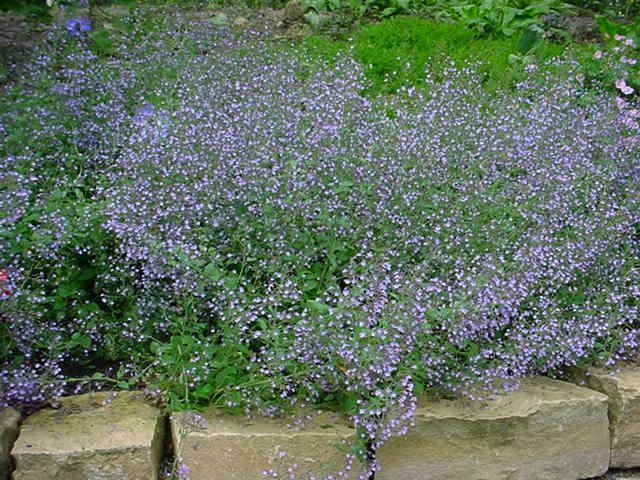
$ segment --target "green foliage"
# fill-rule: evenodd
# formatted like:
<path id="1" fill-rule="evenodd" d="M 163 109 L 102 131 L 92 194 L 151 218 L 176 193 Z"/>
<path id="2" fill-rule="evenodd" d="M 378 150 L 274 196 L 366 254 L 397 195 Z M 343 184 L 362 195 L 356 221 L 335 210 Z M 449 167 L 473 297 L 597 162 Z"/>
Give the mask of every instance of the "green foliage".
<path id="1" fill-rule="evenodd" d="M 220 334 L 213 331 L 206 323 L 196 320 L 191 305 L 184 305 L 181 314 L 172 319 L 170 336 L 166 339 L 154 341 L 150 347 L 151 357 L 147 360 L 155 365 L 152 376 L 146 378 L 152 386 L 163 392 L 170 408 L 176 410 L 188 408 L 198 405 L 216 404 L 224 392 L 232 389 L 232 387 L 247 382 L 246 373 L 240 366 L 247 362 L 248 350 L 241 345 L 220 343 Z"/>
<path id="2" fill-rule="evenodd" d="M 306 17 L 312 24 L 317 22 L 318 14 L 325 11 L 333 12 L 340 11 L 345 11 L 352 12 L 355 16 L 362 17 L 366 15 L 375 14 L 384 17 L 407 11 L 415 4 L 414 0 L 301 0 L 301 6 L 306 13 Z"/>
<path id="3" fill-rule="evenodd" d="M 51 19 L 49 6 L 48 8 L 44 0 L 37 1 L 29 0 L 4 0 L 0 2 L 0 11 L 15 11 L 26 16 L 32 16 L 41 20 L 49 20 Z"/>
<path id="4" fill-rule="evenodd" d="M 618 93 L 614 83 L 621 78 L 626 78 L 628 83 L 637 90 L 640 88 L 640 64 L 637 60 L 640 56 L 640 18 L 636 19 L 635 23 L 626 23 L 616 22 L 604 16 L 598 16 L 597 20 L 604 40 L 603 44 L 591 45 L 586 45 L 576 51 L 576 56 L 586 82 L 592 86 L 611 90 Z M 631 64 L 620 61 L 624 58 L 635 58 L 637 63 Z M 626 40 L 634 41 L 634 46 L 625 45 Z M 623 37 L 625 41 L 615 40 Z"/>
<path id="5" fill-rule="evenodd" d="M 334 12 L 359 18 L 366 16 L 374 16 L 382 18 L 404 13 L 420 13 L 436 18 L 448 18 L 459 22 L 479 34 L 498 37 L 505 36 L 509 37 L 528 30 L 544 31 L 544 17 L 548 15 L 566 14 L 574 11 L 574 7 L 560 0 L 301 0 L 300 5 L 308 22 L 315 27 L 320 27 L 324 19 L 322 13 Z"/>
<path id="6" fill-rule="evenodd" d="M 607 41 L 611 41 L 617 35 L 623 35 L 636 41 L 636 44 L 640 44 L 640 17 L 636 18 L 633 23 L 627 22 L 622 23 L 611 19 L 606 16 L 597 16 L 596 19 L 601 32 Z"/>
<path id="7" fill-rule="evenodd" d="M 399 16 L 374 24 L 369 24 L 354 34 L 351 44 L 337 42 L 319 35 L 310 36 L 303 44 L 311 53 L 331 60 L 341 48 L 352 47 L 354 56 L 365 66 L 367 76 L 372 82 L 371 92 L 393 92 L 402 84 L 423 85 L 425 66 L 436 73 L 453 61 L 458 67 L 470 62 L 480 63 L 479 70 L 484 75 L 487 88 L 493 90 L 511 85 L 522 75 L 523 63 L 514 65 L 512 55 L 525 55 L 528 61 L 548 59 L 563 54 L 564 46 L 543 41 L 538 35 L 532 36 L 501 38 L 477 38 L 474 32 L 460 24 L 432 21 L 414 17 Z"/>
<path id="8" fill-rule="evenodd" d="M 240 6 L 254 8 L 282 8 L 286 5 L 288 0 L 208 0 L 208 6 L 212 8 L 227 7 L 236 7 Z M 179 0 L 175 0 L 177 1 L 179 4 Z"/>
<path id="9" fill-rule="evenodd" d="M 640 0 L 571 0 L 571 2 L 579 7 L 595 11 L 613 17 L 618 17 L 620 16 L 629 18 L 640 14 Z"/>
<path id="10" fill-rule="evenodd" d="M 17 155 L 24 144 L 45 158 L 55 149 L 65 153 L 66 164 L 42 164 L 53 184 L 41 190 L 51 193 L 18 222 L 10 239 L 0 234 L 0 240 L 10 241 L 14 252 L 31 259 L 29 276 L 51 279 L 40 304 L 32 310 L 62 324 L 76 318 L 87 319 L 82 330 L 69 330 L 41 336 L 42 349 L 50 349 L 53 355 L 65 353 L 92 360 L 99 358 L 111 361 L 125 357 L 140 365 L 153 365 L 153 369 L 127 381 L 121 372 L 116 380 L 120 388 L 130 388 L 140 378 L 164 392 L 171 407 L 177 409 L 233 398 L 235 388 L 252 386 L 260 397 L 270 399 L 281 388 L 270 380 L 262 386 L 254 384 L 259 376 L 243 367 L 256 350 L 267 344 L 273 352 L 286 343 L 285 334 L 260 318 L 255 324 L 255 344 L 248 345 L 231 341 L 237 336 L 230 324 L 213 325 L 199 319 L 195 298 L 166 310 L 170 331 L 150 344 L 138 345 L 135 339 L 123 340 L 121 333 L 123 323 L 134 325 L 137 319 L 131 305 L 134 280 L 123 275 L 116 282 L 108 276 L 115 253 L 114 239 L 103 229 L 102 206 L 90 200 L 94 186 L 103 179 L 89 175 L 86 183 L 78 187 L 78 180 L 86 166 L 86 156 L 61 134 L 51 146 L 23 135 L 20 126 L 30 123 L 34 107 L 49 106 L 60 109 L 59 118 L 69 132 L 78 127 L 51 92 L 51 86 L 44 77 L 38 91 L 46 92 L 34 100 L 18 91 L 6 95 L 4 109 L 18 101 L 22 107 L 11 136 L 7 137 L 0 154 Z M 494 6 L 475 16 L 481 19 L 457 23 L 446 23 L 397 15 L 355 31 L 351 42 L 315 35 L 306 39 L 302 47 L 313 56 L 331 60 L 348 48 L 364 67 L 371 84 L 370 93 L 391 93 L 402 85 L 424 86 L 425 67 L 437 75 L 452 62 L 458 66 L 477 61 L 488 91 L 497 91 L 515 84 L 526 65 L 560 55 L 564 47 L 544 41 L 538 26 L 539 16 L 558 2 L 544 1 L 532 5 L 516 2 L 523 14 L 509 10 L 509 3 L 504 0 L 481 4 Z M 347 240 L 331 236 L 310 236 L 297 249 L 316 244 L 327 256 L 292 274 L 302 289 L 304 305 L 319 316 L 326 315 L 327 305 L 318 300 L 326 290 L 327 278 L 338 277 L 355 254 Z M 384 17 L 421 6 L 412 1 L 309 0 L 308 14 L 348 9 L 361 16 L 374 14 Z M 171 105 L 181 63 L 151 65 L 137 73 L 138 79 L 149 91 L 161 91 L 162 98 L 147 97 L 154 105 Z M 54 240 L 37 233 L 55 213 L 68 219 L 61 242 L 62 262 L 46 270 L 32 251 L 44 251 Z M 251 270 L 257 259 L 245 257 L 241 265 L 209 263 L 198 266 L 207 282 L 203 289 L 222 282 L 226 288 L 235 288 L 243 274 Z M 115 54 L 118 33 L 98 28 L 88 35 L 91 48 L 101 61 Z M 521 222 L 512 211 L 480 207 L 478 231 L 493 218 L 501 218 L 508 227 Z M 619 33 L 639 35 L 637 26 L 621 26 L 603 18 L 600 27 L 611 36 Z M 0 321 L 0 356 L 7 356 L 15 339 Z M 185 54 L 184 64 L 199 51 L 187 42 L 180 42 L 177 35 L 171 50 Z M 349 414 L 355 411 L 354 395 L 336 395 L 326 401 L 339 403 Z M 138 18 L 149 33 L 164 27 L 162 15 Z M 343 200 L 354 188 L 354 183 L 346 177 L 333 187 L 336 195 Z M 260 237 L 273 241 L 271 223 L 251 227 Z M 280 378 L 303 376 L 299 364 L 290 367 Z M 96 345 L 88 331 L 103 329 L 104 344 Z M 476 345 L 468 344 L 459 355 L 475 355 Z M 89 104 L 102 102 L 100 90 L 87 99 Z M 344 220 L 327 214 L 326 225 Z M 585 50 L 584 65 L 593 56 L 591 50 Z M 184 265 L 189 259 L 176 253 L 177 260 Z M 104 302 L 103 292 L 109 292 L 110 303 Z M 304 231 L 302 218 L 295 230 Z M 485 244 L 477 243 L 472 246 L 481 251 Z M 237 249 L 243 248 L 240 234 Z M 137 40 L 138 31 L 129 37 Z M 593 77 L 599 72 L 595 63 Z M 266 4 L 257 0 L 252 5 Z M 478 32 L 492 35 L 478 36 Z"/>
<path id="11" fill-rule="evenodd" d="M 92 41 L 91 47 L 94 52 L 98 55 L 105 56 L 111 56 L 114 52 L 114 47 L 112 42 L 110 38 L 108 30 L 104 29 L 100 29 L 91 32 L 89 36 Z"/>
<path id="12" fill-rule="evenodd" d="M 543 36 L 539 31 L 527 30 L 521 37 L 516 47 L 518 52 L 509 55 L 509 62 L 512 64 L 520 64 L 525 65 L 533 64 L 535 60 L 534 52 L 543 44 Z"/>
<path id="13" fill-rule="evenodd" d="M 544 15 L 567 13 L 572 10 L 571 6 L 559 0 L 481 0 L 467 1 L 453 2 L 452 8 L 460 22 L 479 33 L 484 35 L 503 36 L 512 36 L 519 32 L 529 30 L 544 31 Z"/>

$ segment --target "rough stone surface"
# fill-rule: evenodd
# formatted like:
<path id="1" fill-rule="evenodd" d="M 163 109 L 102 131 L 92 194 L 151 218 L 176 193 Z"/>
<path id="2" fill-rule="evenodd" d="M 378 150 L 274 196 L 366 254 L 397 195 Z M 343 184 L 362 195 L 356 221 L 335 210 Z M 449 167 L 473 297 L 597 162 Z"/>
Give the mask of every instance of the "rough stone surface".
<path id="1" fill-rule="evenodd" d="M 176 454 L 190 470 L 189 475 L 190 480 L 246 480 L 264 478 L 262 471 L 272 470 L 282 473 L 289 467 L 297 465 L 295 471 L 302 479 L 306 473 L 333 473 L 345 465 L 345 453 L 338 448 L 341 443 L 353 441 L 356 433 L 338 415 L 326 413 L 314 416 L 311 421 L 306 421 L 303 427 L 289 428 L 285 420 L 263 419 L 250 420 L 243 416 L 229 416 L 213 408 L 202 414 L 205 421 L 195 421 L 193 413 L 188 412 L 171 415 L 171 428 Z M 284 478 L 289 476 L 279 475 Z"/>
<path id="2" fill-rule="evenodd" d="M 30 53 L 39 42 L 43 35 L 43 26 L 28 18 L 12 11 L 4 12 L 0 9 L 0 85 L 1 85 L 15 78 L 19 71 L 18 67 L 24 64 L 26 60 L 30 58 Z M 4 3 L 0 0 L 0 6 Z"/>
<path id="3" fill-rule="evenodd" d="M 283 14 L 283 22 L 288 25 L 292 23 L 304 21 L 304 15 L 305 11 L 300 0 L 290 0 L 284 9 Z"/>
<path id="4" fill-rule="evenodd" d="M 86 394 L 62 399 L 59 409 L 44 409 L 27 418 L 24 422 L 12 453 L 16 463 L 15 480 L 156 480 L 162 448 L 164 421 L 161 411 L 145 402 L 140 394 L 135 392 L 122 392 L 114 396 L 108 393 Z"/>
<path id="5" fill-rule="evenodd" d="M 19 422 L 21 417 L 17 411 L 11 408 L 7 408 L 5 409 L 0 409 L 0 480 L 5 480 L 9 476 L 12 464 L 10 454 L 11 448 L 18 435 Z"/>
<path id="6" fill-rule="evenodd" d="M 599 369 L 576 370 L 573 375 L 573 379 L 578 383 L 603 393 L 608 396 L 611 437 L 611 468 L 625 468 L 640 467 L 640 367 L 636 365 L 622 365 L 614 373 Z"/>
<path id="7" fill-rule="evenodd" d="M 382 468 L 376 475 L 376 480 L 574 480 L 595 477 L 607 472 L 609 461 L 609 432 L 607 414 L 607 398 L 600 393 L 568 383 L 542 378 L 524 380 L 521 390 L 482 404 L 470 402 L 425 399 L 416 413 L 416 426 L 407 436 L 394 439 L 380 449 L 377 456 Z"/>

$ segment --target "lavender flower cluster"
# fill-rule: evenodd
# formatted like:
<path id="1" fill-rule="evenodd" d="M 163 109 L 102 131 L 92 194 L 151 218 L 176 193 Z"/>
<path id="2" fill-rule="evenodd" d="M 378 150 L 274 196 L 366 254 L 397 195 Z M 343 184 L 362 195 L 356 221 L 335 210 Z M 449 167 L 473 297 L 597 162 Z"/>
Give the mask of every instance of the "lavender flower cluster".
<path id="1" fill-rule="evenodd" d="M 216 403 L 274 415 L 290 407 L 332 402 L 341 404 L 355 424 L 362 440 L 349 455 L 348 470 L 357 456 L 368 460 L 370 470 L 377 469 L 373 452 L 388 439 L 410 429 L 418 396 L 425 390 L 476 398 L 517 386 L 519 377 L 553 371 L 582 362 L 612 362 L 635 353 L 640 338 L 640 250 L 640 147 L 610 92 L 587 90 L 568 62 L 562 78 L 541 70 L 499 98 L 486 94 L 473 66 L 426 74 L 424 88 L 403 88 L 396 96 L 365 97 L 367 84 L 362 67 L 345 53 L 331 66 L 249 35 L 238 37 L 209 24 L 177 19 L 177 26 L 145 36 L 135 28 L 125 35 L 114 58 L 97 62 L 81 36 L 70 37 L 77 47 L 64 58 L 64 49 L 37 57 L 22 94 L 28 101 L 2 105 L 0 137 L 5 144 L 0 179 L 1 257 L 14 289 L 0 304 L 0 339 L 5 339 L 0 402 L 38 403 L 60 373 L 107 363 L 129 374 L 139 370 L 169 398 Z M 42 377 L 43 366 L 52 371 L 33 400 L 29 382 Z M 29 144 L 12 140 L 29 128 Z M 294 470 L 266 473 L 296 479 Z M 57 80 L 43 85 L 42 69 Z"/>

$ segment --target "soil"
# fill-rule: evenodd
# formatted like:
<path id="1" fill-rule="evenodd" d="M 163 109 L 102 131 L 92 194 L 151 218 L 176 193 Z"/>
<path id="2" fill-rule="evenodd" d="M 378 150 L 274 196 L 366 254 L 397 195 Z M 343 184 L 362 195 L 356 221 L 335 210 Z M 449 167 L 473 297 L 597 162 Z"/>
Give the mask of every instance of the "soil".
<path id="1" fill-rule="evenodd" d="M 617 470 L 609 472 L 602 477 L 598 477 L 592 480 L 640 480 L 640 469 L 633 469 L 629 470 Z"/>
<path id="2" fill-rule="evenodd" d="M 12 77 L 15 73 L 17 66 L 27 58 L 34 47 L 42 39 L 42 33 L 45 27 L 35 20 L 26 17 L 18 13 L 11 11 L 4 12 L 0 10 L 0 85 Z"/>

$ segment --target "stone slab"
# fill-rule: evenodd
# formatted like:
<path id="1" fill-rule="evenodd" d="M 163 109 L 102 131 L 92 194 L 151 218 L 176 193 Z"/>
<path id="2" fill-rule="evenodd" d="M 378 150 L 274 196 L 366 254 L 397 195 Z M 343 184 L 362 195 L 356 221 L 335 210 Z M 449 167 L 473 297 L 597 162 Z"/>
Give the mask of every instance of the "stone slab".
<path id="1" fill-rule="evenodd" d="M 213 408 L 201 414 L 202 420 L 194 421 L 194 415 L 191 411 L 171 415 L 171 431 L 176 453 L 188 470 L 189 480 L 245 480 L 265 478 L 263 471 L 280 473 L 278 478 L 289 478 L 285 473 L 291 466 L 300 478 L 306 478 L 309 473 L 317 474 L 320 479 L 343 468 L 345 464 L 345 451 L 341 451 L 338 446 L 355 441 L 356 432 L 338 414 L 326 413 L 315 415 L 301 427 L 291 428 L 286 424 L 287 420 L 279 420 L 262 418 L 251 420 L 244 416 L 232 416 Z M 357 478 L 359 466 L 356 462 L 352 470 L 353 475 L 339 478 Z"/>
<path id="2" fill-rule="evenodd" d="M 111 393 L 105 392 L 63 398 L 58 409 L 44 409 L 26 418 L 12 452 L 16 465 L 14 480 L 156 480 L 163 446 L 164 418 L 160 410 L 143 400 L 142 395 L 136 392 L 120 392 L 114 397 Z"/>
<path id="3" fill-rule="evenodd" d="M 521 389 L 486 403 L 425 399 L 416 413 L 416 426 L 408 435 L 391 440 L 376 453 L 382 471 L 376 473 L 376 480 L 575 480 L 595 477 L 606 473 L 609 463 L 609 428 L 607 414 L 607 397 L 598 392 L 568 383 L 540 377 L 523 381 Z"/>
<path id="4" fill-rule="evenodd" d="M 595 368 L 574 371 L 572 377 L 575 382 L 605 394 L 608 398 L 611 436 L 611 468 L 627 468 L 640 467 L 640 366 L 628 364 L 620 366 L 613 372 Z"/>
<path id="5" fill-rule="evenodd" d="M 4 480 L 8 478 L 12 467 L 10 452 L 14 442 L 18 435 L 19 424 L 21 417 L 19 413 L 12 408 L 0 409 L 0 480 Z"/>

